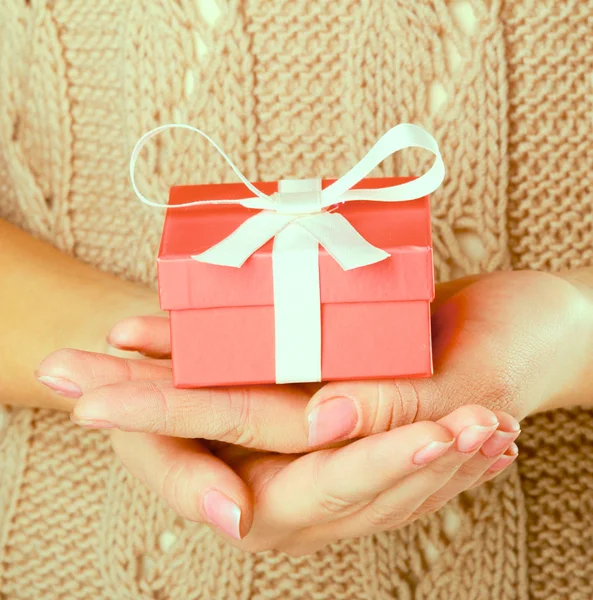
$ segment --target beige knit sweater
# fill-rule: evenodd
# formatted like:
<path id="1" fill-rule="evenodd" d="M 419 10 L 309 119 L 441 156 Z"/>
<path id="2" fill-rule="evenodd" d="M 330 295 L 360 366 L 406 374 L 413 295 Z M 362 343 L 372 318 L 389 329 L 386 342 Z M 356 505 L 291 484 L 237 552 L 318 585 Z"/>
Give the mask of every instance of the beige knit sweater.
<path id="1" fill-rule="evenodd" d="M 554 270 L 593 264 L 593 140 L 593 0 L 0 0 L 0 215 L 83 260 L 136 281 L 153 282 L 162 214 L 140 206 L 134 199 L 127 176 L 129 153 L 140 134 L 157 124 L 176 121 L 199 125 L 215 137 L 249 179 L 342 175 L 386 129 L 402 121 L 420 123 L 438 137 L 448 166 L 447 184 L 432 198 L 437 277 L 444 280 L 471 272 L 523 267 Z M 399 531 L 340 543 L 313 556 L 295 560 L 279 554 L 245 555 L 212 536 L 209 529 L 181 521 L 122 469 L 103 433 L 78 430 L 65 415 L 43 410 L 4 410 L 0 415 L 0 599 L 169 600 L 303 599 L 336 600 L 439 599 L 555 599 L 592 600 L 593 588 L 593 415 L 584 411 L 551 413 L 529 421 L 522 437 L 520 462 L 505 477 L 453 502 L 440 513 Z M 234 176 L 198 138 L 182 132 L 154 143 L 139 166 L 141 186 L 154 197 L 165 198 L 169 184 L 232 181 Z M 425 156 L 412 153 L 385 162 L 376 174 L 417 173 L 426 168 Z"/>

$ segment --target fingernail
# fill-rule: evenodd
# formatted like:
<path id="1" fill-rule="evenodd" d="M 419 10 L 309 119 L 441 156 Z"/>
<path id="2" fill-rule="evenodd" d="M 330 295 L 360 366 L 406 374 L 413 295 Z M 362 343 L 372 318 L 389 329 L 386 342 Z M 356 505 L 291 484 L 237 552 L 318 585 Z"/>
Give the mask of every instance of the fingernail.
<path id="1" fill-rule="evenodd" d="M 481 451 L 484 456 L 491 458 L 504 453 L 510 446 L 513 441 L 517 438 L 521 431 L 512 431 L 510 432 L 498 430 L 482 445 Z"/>
<path id="2" fill-rule="evenodd" d="M 518 455 L 519 451 L 519 449 L 516 443 L 512 443 L 508 450 L 507 450 L 506 454 L 514 457 Z"/>
<path id="3" fill-rule="evenodd" d="M 107 421 L 103 420 L 79 419 L 72 413 L 70 416 L 72 422 L 82 427 L 92 429 L 112 429 L 116 427 L 116 425 Z"/>
<path id="4" fill-rule="evenodd" d="M 454 444 L 454 440 L 448 441 L 450 442 L 433 441 L 416 453 L 413 458 L 413 463 L 417 465 L 424 465 L 438 458 L 447 452 L 447 450 Z"/>
<path id="5" fill-rule="evenodd" d="M 498 472 L 503 470 L 507 468 L 517 457 L 517 455 L 510 456 L 504 455 L 496 461 L 488 470 L 490 472 Z"/>
<path id="6" fill-rule="evenodd" d="M 323 445 L 333 442 L 348 438 L 354 430 L 358 421 L 358 412 L 352 399 L 344 397 L 337 397 L 324 402 L 311 411 L 308 417 L 309 433 L 309 446 L 316 446 Z"/>
<path id="7" fill-rule="evenodd" d="M 241 510 L 238 505 L 225 495 L 215 490 L 206 493 L 203 499 L 203 509 L 209 521 L 225 533 L 235 539 L 240 540 L 242 536 L 240 532 Z"/>
<path id="8" fill-rule="evenodd" d="M 512 431 L 517 433 L 518 435 L 520 432 L 520 423 L 515 419 L 513 417 L 511 421 L 510 419 L 509 427 Z"/>
<path id="9" fill-rule="evenodd" d="M 457 449 L 461 452 L 468 453 L 476 450 L 491 436 L 498 426 L 498 422 L 494 425 L 486 426 L 479 426 L 477 425 L 468 427 L 460 433 L 457 439 Z"/>
<path id="10" fill-rule="evenodd" d="M 77 384 L 64 378 L 49 376 L 38 376 L 37 380 L 51 389 L 58 394 L 71 398 L 80 398 L 82 395 L 82 390 Z"/>

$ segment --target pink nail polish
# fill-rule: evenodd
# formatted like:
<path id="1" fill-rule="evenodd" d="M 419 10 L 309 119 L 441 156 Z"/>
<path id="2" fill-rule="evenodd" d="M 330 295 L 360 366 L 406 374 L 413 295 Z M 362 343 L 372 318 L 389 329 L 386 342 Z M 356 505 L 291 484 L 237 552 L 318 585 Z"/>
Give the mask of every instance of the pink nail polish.
<path id="1" fill-rule="evenodd" d="M 413 458 L 413 463 L 417 465 L 424 465 L 438 458 L 447 452 L 447 450 L 454 444 L 454 440 L 448 441 L 450 442 L 433 441 L 416 453 Z"/>
<path id="2" fill-rule="evenodd" d="M 358 412 L 355 404 L 352 399 L 344 397 L 337 397 L 324 402 L 312 410 L 308 417 L 309 431 L 309 446 L 319 446 L 345 439 L 349 437 L 353 432 L 358 422 Z"/>
<path id="3" fill-rule="evenodd" d="M 225 495 L 215 490 L 211 490 L 204 495 L 203 502 L 203 510 L 210 522 L 232 538 L 239 540 L 242 538 L 240 530 L 241 510 L 238 505 Z"/>
<path id="4" fill-rule="evenodd" d="M 489 439 L 496 429 L 499 423 L 494 424 L 496 425 L 484 426 L 477 425 L 468 427 L 459 434 L 457 440 L 457 448 L 460 452 L 467 453 L 474 452 L 488 439 Z"/>
<path id="5" fill-rule="evenodd" d="M 520 431 L 513 431 L 509 432 L 498 430 L 482 445 L 481 451 L 483 455 L 489 458 L 492 458 L 504 453 L 509 448 L 511 444 L 519 435 Z"/>
<path id="6" fill-rule="evenodd" d="M 37 378 L 39 382 L 45 385 L 60 395 L 71 398 L 80 398 L 82 395 L 82 390 L 77 384 L 64 378 L 49 376 L 38 376 Z"/>

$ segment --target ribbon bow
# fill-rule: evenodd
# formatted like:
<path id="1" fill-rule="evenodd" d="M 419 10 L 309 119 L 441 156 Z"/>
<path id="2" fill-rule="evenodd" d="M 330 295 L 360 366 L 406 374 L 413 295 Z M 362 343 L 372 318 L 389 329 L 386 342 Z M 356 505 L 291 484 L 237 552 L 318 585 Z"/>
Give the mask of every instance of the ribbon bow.
<path id="1" fill-rule="evenodd" d="M 274 239 L 273 260 L 274 300 L 276 335 L 276 379 L 278 383 L 321 381 L 321 328 L 318 253 L 319 244 L 333 257 L 344 270 L 359 268 L 384 260 L 390 254 L 371 244 L 361 236 L 344 216 L 326 209 L 336 204 L 356 200 L 387 202 L 409 201 L 432 194 L 441 184 L 445 176 L 445 167 L 437 144 L 433 137 L 420 127 L 410 124 L 398 124 L 381 137 L 366 155 L 347 173 L 321 191 L 321 180 L 281 181 L 277 192 L 271 195 L 264 194 L 248 181 L 222 149 L 204 132 L 186 124 L 168 124 L 153 129 L 140 138 L 131 154 L 130 175 L 134 191 L 141 202 L 151 207 L 178 208 L 201 205 L 236 204 L 260 211 L 241 225 L 225 239 L 191 259 L 210 264 L 240 268 L 250 256 L 270 240 Z M 150 201 L 139 191 L 135 179 L 135 166 L 142 148 L 153 137 L 166 130 L 175 128 L 189 130 L 202 136 L 217 150 L 253 195 L 244 199 L 206 200 L 170 206 Z M 395 186 L 376 189 L 351 189 L 387 157 L 411 146 L 431 151 L 437 157 L 431 168 L 417 179 Z"/>

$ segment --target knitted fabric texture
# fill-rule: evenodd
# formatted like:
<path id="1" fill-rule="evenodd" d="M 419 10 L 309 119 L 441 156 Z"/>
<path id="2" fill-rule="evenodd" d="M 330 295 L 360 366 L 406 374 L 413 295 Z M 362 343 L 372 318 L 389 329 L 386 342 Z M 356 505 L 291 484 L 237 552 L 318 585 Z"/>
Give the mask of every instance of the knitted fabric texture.
<path id="1" fill-rule="evenodd" d="M 593 264 L 593 216 L 591 118 L 593 111 L 593 0 L 339 0 L 125 0 L 0 0 L 0 215 L 86 262 L 132 280 L 153 284 L 162 213 L 138 205 L 131 192 L 126 168 L 132 147 L 142 133 L 163 122 L 185 122 L 207 129 L 251 180 L 342 175 L 394 124 L 411 121 L 425 127 L 438 138 L 449 171 L 445 185 L 432 197 L 436 272 L 441 281 L 471 273 L 516 267 L 554 270 Z M 405 529 L 339 543 L 312 556 L 294 559 L 275 553 L 248 555 L 232 548 L 205 528 L 180 520 L 118 464 L 105 433 L 80 431 L 64 415 L 48 411 L 4 409 L 0 429 L 0 599 L 210 600 L 372 600 L 403 599 L 591 600 L 593 593 L 593 415 L 587 411 L 559 412 L 529 420 L 524 426 L 519 464 L 501 477 Z M 227 167 L 197 136 L 177 131 L 150 144 L 138 165 L 139 184 L 149 197 L 164 199 L 171 184 L 235 181 Z M 417 174 L 427 168 L 427 156 L 409 151 L 384 162 L 374 175 Z"/>

